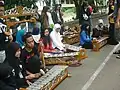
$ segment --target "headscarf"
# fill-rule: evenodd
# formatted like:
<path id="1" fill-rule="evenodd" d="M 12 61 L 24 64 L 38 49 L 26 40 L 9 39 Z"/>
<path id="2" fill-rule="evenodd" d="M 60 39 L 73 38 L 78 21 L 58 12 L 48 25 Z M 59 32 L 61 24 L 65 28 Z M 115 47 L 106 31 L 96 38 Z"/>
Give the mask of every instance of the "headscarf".
<path id="1" fill-rule="evenodd" d="M 18 31 L 16 37 L 16 41 L 20 46 L 21 48 L 24 44 L 23 39 L 24 33 L 25 35 L 25 31 L 26 30 L 22 29 Z"/>
<path id="2" fill-rule="evenodd" d="M 81 32 L 80 33 L 83 31 L 87 32 L 87 26 L 90 26 L 87 24 L 83 24 L 81 27 Z"/>
<path id="3" fill-rule="evenodd" d="M 20 61 L 19 62 L 18 58 L 15 57 L 15 55 L 18 49 L 20 49 L 20 47 L 18 43 L 12 42 L 8 45 L 8 46 L 6 50 L 6 57 L 5 62 L 9 62 L 8 63 L 11 67 L 15 69 L 16 73 L 18 71 L 19 72 L 19 70 L 18 70 L 19 68 L 18 69 L 19 65 Z"/>
<path id="4" fill-rule="evenodd" d="M 13 71 L 12 66 L 11 68 L 8 64 L 2 63 L 0 63 L 0 79 L 4 79 L 8 77 L 8 76 L 12 74 L 12 69 Z"/>
<path id="5" fill-rule="evenodd" d="M 35 43 L 39 43 L 39 41 L 41 37 L 39 28 L 35 27 L 33 30 L 32 35 L 35 42 Z"/>
<path id="6" fill-rule="evenodd" d="M 57 47 L 58 49 L 63 50 L 64 45 L 63 44 L 61 40 L 62 40 L 60 33 L 61 32 L 57 32 L 56 29 L 60 28 L 61 30 L 61 28 L 60 24 L 55 24 L 53 30 L 50 34 L 51 40 L 52 38 L 53 48 Z"/>

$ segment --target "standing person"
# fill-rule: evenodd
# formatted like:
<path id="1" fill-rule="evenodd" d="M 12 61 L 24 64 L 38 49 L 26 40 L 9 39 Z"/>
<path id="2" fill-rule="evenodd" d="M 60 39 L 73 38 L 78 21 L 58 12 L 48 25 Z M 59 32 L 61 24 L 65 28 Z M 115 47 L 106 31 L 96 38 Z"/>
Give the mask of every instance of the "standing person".
<path id="1" fill-rule="evenodd" d="M 52 11 L 52 16 L 54 24 L 59 23 L 61 25 L 61 29 L 60 34 L 63 34 L 64 29 L 63 26 L 64 21 L 62 16 L 63 16 L 62 12 L 61 11 L 61 5 L 60 4 L 56 4 L 53 12 Z"/>
<path id="2" fill-rule="evenodd" d="M 115 5 L 114 15 L 115 17 L 115 36 L 118 41 L 120 40 L 120 35 L 119 31 L 120 27 L 120 0 L 116 0 Z M 113 54 L 119 54 L 116 58 L 120 59 L 120 50 L 115 51 Z"/>
<path id="3" fill-rule="evenodd" d="M 115 29 L 114 16 L 113 17 L 114 7 L 114 3 L 115 1 L 114 0 L 110 0 L 109 3 L 109 13 L 108 11 L 109 19 L 109 39 L 108 43 L 112 45 L 114 45 L 118 44 L 118 43 L 115 38 L 115 34 L 114 36 L 115 32 L 114 34 Z"/>
<path id="4" fill-rule="evenodd" d="M 90 29 L 91 29 L 91 19 L 90 21 L 91 17 L 91 12 L 92 14 L 91 10 L 90 5 L 89 7 L 88 1 L 84 1 L 81 7 L 80 13 L 79 24 L 82 24 L 80 25 L 85 24 L 89 24 L 90 25 Z M 91 30 L 89 30 L 89 36 L 91 31 Z"/>
<path id="5" fill-rule="evenodd" d="M 42 30 L 44 30 L 46 28 L 50 28 L 48 18 L 47 12 L 49 11 L 49 7 L 48 6 L 44 6 L 42 11 L 41 14 L 41 20 Z M 42 32 L 42 31 L 41 30 L 41 32 Z"/>
<path id="6" fill-rule="evenodd" d="M 4 63 L 3 62 L 5 58 L 5 50 L 6 46 L 9 42 L 10 41 L 14 40 L 13 39 L 11 34 L 9 33 L 11 32 L 7 32 L 7 28 L 5 27 L 7 27 L 4 22 L 2 18 L 0 18 L 0 63 Z M 4 14 L 4 1 L 0 1 L 0 16 L 3 16 Z"/>
<path id="7" fill-rule="evenodd" d="M 41 33 L 41 16 L 38 12 L 38 8 L 39 7 L 35 6 L 32 8 L 35 9 L 35 12 L 34 16 L 36 20 L 35 26 L 37 29 L 38 27 Z"/>
<path id="8" fill-rule="evenodd" d="M 64 21 L 63 20 L 62 16 L 63 16 L 61 11 L 61 7 L 60 4 L 56 4 L 53 12 L 52 13 L 53 22 L 56 24 L 57 23 L 61 24 L 59 25 L 63 24 Z"/>

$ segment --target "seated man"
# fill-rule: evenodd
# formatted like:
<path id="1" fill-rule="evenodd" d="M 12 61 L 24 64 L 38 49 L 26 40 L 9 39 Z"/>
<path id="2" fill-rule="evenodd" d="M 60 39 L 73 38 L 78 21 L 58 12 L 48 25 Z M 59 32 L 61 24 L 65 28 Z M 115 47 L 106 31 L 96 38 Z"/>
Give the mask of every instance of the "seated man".
<path id="1" fill-rule="evenodd" d="M 35 73 L 39 73 L 41 70 L 44 71 L 40 68 L 42 68 L 42 66 L 40 58 L 38 51 L 35 47 L 34 42 L 34 40 L 31 33 L 29 32 L 25 34 L 24 37 L 25 48 L 22 50 L 21 59 L 23 62 L 25 66 L 25 70 L 26 69 L 28 73 L 33 73 L 34 74 Z"/>
<path id="2" fill-rule="evenodd" d="M 62 51 L 66 51 L 65 46 L 62 42 L 62 37 L 61 39 L 60 31 L 61 27 L 60 24 L 55 24 L 53 30 L 50 34 L 50 36 L 52 40 L 52 44 L 53 48 L 55 48 Z"/>
<path id="3" fill-rule="evenodd" d="M 102 31 L 103 31 L 104 24 L 102 19 L 99 19 L 98 21 L 98 25 L 95 26 L 95 28 L 93 28 L 93 32 L 92 37 L 98 38 L 102 36 L 103 35 Z"/>

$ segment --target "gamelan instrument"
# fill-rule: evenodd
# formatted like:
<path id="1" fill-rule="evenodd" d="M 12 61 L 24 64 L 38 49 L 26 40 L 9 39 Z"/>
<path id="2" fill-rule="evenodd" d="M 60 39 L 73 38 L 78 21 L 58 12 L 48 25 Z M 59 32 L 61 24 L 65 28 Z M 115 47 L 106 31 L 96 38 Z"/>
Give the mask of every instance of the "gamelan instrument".
<path id="1" fill-rule="evenodd" d="M 36 81 L 33 83 L 26 89 L 24 90 L 52 90 L 65 79 L 68 75 L 67 67 L 69 66 L 65 66 L 61 65 L 63 66 L 58 65 L 54 65 L 56 66 L 52 66 L 54 67 L 48 71 L 45 75 L 41 77 Z"/>
<path id="2" fill-rule="evenodd" d="M 7 21 L 6 23 L 8 27 L 11 27 L 17 24 L 23 23 L 26 22 L 36 22 L 36 19 L 34 18 L 32 18 L 28 20 L 16 21 L 17 22 L 12 21 Z"/>
<path id="3" fill-rule="evenodd" d="M 101 47 L 102 47 L 107 44 L 108 38 L 110 37 L 101 37 L 101 38 L 97 40 L 98 39 L 93 39 L 92 43 L 93 45 L 93 49 L 91 50 L 95 51 L 99 51 Z"/>
<path id="4" fill-rule="evenodd" d="M 79 24 L 73 24 L 75 25 L 71 25 L 69 26 L 70 30 L 69 28 L 66 32 L 65 30 L 66 33 L 63 38 L 64 42 L 68 44 L 74 44 L 79 42 L 80 34 L 79 36 L 80 31 L 80 27 Z"/>
<path id="5" fill-rule="evenodd" d="M 2 18 L 6 19 L 12 17 L 26 16 L 29 16 L 34 14 L 35 12 L 35 10 L 34 9 L 21 6 L 18 6 L 16 7 L 5 11 L 5 15 L 4 16 L 0 16 L 0 18 Z"/>
<path id="6" fill-rule="evenodd" d="M 46 65 L 63 64 L 61 65 L 70 65 L 76 60 L 79 62 L 83 59 L 87 58 L 86 50 L 83 48 L 71 45 L 65 44 L 67 50 L 68 49 L 74 51 L 72 52 L 68 52 L 57 54 L 48 53 L 44 53 L 44 56 Z"/>

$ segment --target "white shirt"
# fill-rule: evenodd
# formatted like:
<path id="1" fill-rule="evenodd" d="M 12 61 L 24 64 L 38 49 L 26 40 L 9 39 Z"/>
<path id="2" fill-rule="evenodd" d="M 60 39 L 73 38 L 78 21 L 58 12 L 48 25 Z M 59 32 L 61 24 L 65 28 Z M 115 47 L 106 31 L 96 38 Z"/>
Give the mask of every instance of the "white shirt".
<path id="1" fill-rule="evenodd" d="M 47 12 L 48 19 L 49 27 L 52 23 L 54 25 L 51 14 L 50 12 Z"/>

